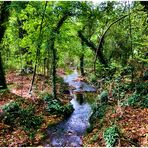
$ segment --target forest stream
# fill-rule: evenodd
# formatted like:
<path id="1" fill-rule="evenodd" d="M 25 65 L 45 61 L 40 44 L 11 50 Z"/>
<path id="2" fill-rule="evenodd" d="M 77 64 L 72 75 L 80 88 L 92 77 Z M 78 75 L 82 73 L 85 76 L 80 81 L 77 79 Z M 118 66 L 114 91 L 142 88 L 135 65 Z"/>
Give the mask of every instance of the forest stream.
<path id="1" fill-rule="evenodd" d="M 61 122 L 55 125 L 51 126 L 47 129 L 47 133 L 48 137 L 45 141 L 43 145 L 45 146 L 52 147 L 70 147 L 70 146 L 74 147 L 78 147 L 83 145 L 81 137 L 84 133 L 85 135 L 86 129 L 90 126 L 89 121 L 89 119 L 92 113 L 91 103 L 88 101 L 87 100 L 87 95 L 88 93 L 90 98 L 90 94 L 94 94 L 96 91 L 97 90 L 90 85 L 85 82 L 77 81 L 75 81 L 78 77 L 79 76 L 77 71 L 74 71 L 74 73 L 64 77 L 64 81 L 69 84 L 69 86 L 73 88 L 74 89 L 70 89 L 70 94 L 72 98 L 72 100 L 70 101 L 73 106 L 74 110 L 72 114 L 68 118 Z"/>

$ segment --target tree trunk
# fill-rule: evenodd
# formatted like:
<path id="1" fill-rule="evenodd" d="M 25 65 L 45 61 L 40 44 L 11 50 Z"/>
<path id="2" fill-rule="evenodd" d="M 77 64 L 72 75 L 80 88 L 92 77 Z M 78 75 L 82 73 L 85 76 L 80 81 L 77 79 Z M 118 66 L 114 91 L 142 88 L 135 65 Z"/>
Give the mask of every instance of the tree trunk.
<path id="1" fill-rule="evenodd" d="M 0 44 L 1 42 L 3 37 L 6 29 L 6 27 L 3 23 L 7 21 L 9 16 L 8 9 L 7 11 L 7 6 L 8 6 L 12 3 L 10 2 L 7 1 L 3 2 L 3 3 L 1 7 L 1 11 L 0 9 L 1 12 L 0 15 L 1 13 L 0 18 Z M 7 87 L 5 78 L 3 66 L 2 61 L 2 56 L 0 51 L 0 89 L 6 89 Z"/>
<path id="2" fill-rule="evenodd" d="M 60 19 L 55 28 L 53 28 L 53 29 L 50 36 L 51 36 L 49 39 L 50 46 L 49 50 L 53 51 L 52 52 L 52 57 L 53 55 L 52 62 L 52 85 L 53 99 L 57 99 L 57 95 L 56 82 L 56 76 L 57 60 L 57 51 L 54 46 L 55 45 L 55 41 L 56 37 L 59 33 L 61 27 L 65 21 L 71 14 L 65 13 L 61 19 Z"/>
<path id="3" fill-rule="evenodd" d="M 3 66 L 2 62 L 1 51 L 0 53 L 0 89 L 6 89 L 7 87 L 4 74 Z"/>
<path id="4" fill-rule="evenodd" d="M 97 46 L 91 41 L 85 37 L 84 36 L 81 29 L 81 31 L 78 31 L 78 35 L 85 44 L 91 48 L 96 55 L 96 56 L 99 60 L 101 64 L 102 64 L 106 67 L 108 67 L 108 61 L 106 59 L 104 54 L 103 53 L 103 49 L 104 39 L 106 34 L 113 25 L 123 19 L 129 15 L 125 15 L 123 16 L 111 23 L 108 27 L 104 32 L 99 41 L 99 44 Z M 96 63 L 96 58 L 95 61 Z"/>
<path id="5" fill-rule="evenodd" d="M 29 94 L 31 94 L 33 85 L 35 80 L 37 66 L 39 54 L 40 52 L 40 48 L 42 41 L 42 35 L 43 23 L 45 15 L 45 13 L 47 5 L 47 1 L 46 1 L 44 9 L 44 14 L 43 12 L 44 16 L 43 14 L 42 17 L 41 23 L 39 27 L 40 27 L 40 30 L 38 38 L 38 43 L 36 52 L 36 56 L 35 59 L 36 57 L 35 61 L 35 65 L 33 73 L 33 75 L 30 88 L 29 90 Z"/>
<path id="6" fill-rule="evenodd" d="M 130 46 L 131 46 L 130 48 L 131 48 L 131 55 L 132 55 L 132 59 L 133 59 L 133 45 L 132 45 L 132 24 L 131 24 L 130 4 L 128 0 L 128 6 L 129 6 L 129 30 L 130 30 Z M 133 84 L 133 80 L 134 80 L 134 71 L 132 66 L 132 73 L 131 73 L 131 82 Z M 133 65 L 132 65 L 133 66 Z"/>
<path id="7" fill-rule="evenodd" d="M 56 74 L 57 63 L 57 59 L 56 55 L 57 57 L 57 52 L 55 48 L 54 47 L 53 45 L 52 50 L 53 57 L 52 60 L 52 82 L 53 94 L 53 98 L 56 99 L 57 99 L 57 95 L 56 82 L 57 77 Z"/>
<path id="8" fill-rule="evenodd" d="M 83 53 L 80 57 L 80 66 L 81 76 L 84 76 L 85 75 L 84 70 L 84 55 Z"/>
<path id="9" fill-rule="evenodd" d="M 104 55 L 103 54 L 102 49 L 101 51 L 100 47 L 102 47 L 102 44 L 103 43 L 100 44 L 101 46 L 100 45 L 99 48 L 97 48 L 94 43 L 89 40 L 85 37 L 84 36 L 80 30 L 78 33 L 78 35 L 81 39 L 84 43 L 85 41 L 85 44 L 91 48 L 96 55 L 96 56 L 99 60 L 101 64 L 103 64 L 106 68 L 108 65 L 108 64 L 106 60 Z"/>

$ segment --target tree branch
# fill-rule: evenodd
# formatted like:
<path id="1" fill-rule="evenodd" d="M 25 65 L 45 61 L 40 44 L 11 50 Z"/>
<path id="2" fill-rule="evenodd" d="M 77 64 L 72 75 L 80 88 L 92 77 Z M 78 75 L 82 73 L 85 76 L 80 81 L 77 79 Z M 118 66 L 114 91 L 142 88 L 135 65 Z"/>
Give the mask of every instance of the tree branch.
<path id="1" fill-rule="evenodd" d="M 107 63 L 103 54 L 101 50 L 98 50 L 94 43 L 93 42 L 89 40 L 85 37 L 84 36 L 82 33 L 82 31 L 78 31 L 78 36 L 80 37 L 83 42 L 85 42 L 86 45 L 90 47 L 93 51 L 94 53 L 95 51 L 96 55 L 100 62 L 102 64 L 106 67 L 107 67 Z"/>
<path id="2" fill-rule="evenodd" d="M 82 33 L 82 31 L 78 31 L 78 35 L 82 40 L 83 41 L 84 41 L 86 45 L 90 47 L 95 51 L 96 48 L 97 50 L 97 48 L 93 42 L 89 40 L 85 37 L 84 36 Z"/>
<path id="3" fill-rule="evenodd" d="M 125 15 L 119 18 L 110 24 L 101 37 L 99 41 L 99 42 L 96 52 L 96 57 L 94 62 L 94 66 L 96 62 L 97 56 L 97 52 L 102 50 L 103 45 L 105 36 L 106 34 L 113 25 L 123 19 L 128 16 L 128 15 L 129 14 Z M 106 64 L 107 64 L 107 60 L 106 62 L 105 57 L 104 59 Z M 94 67 L 95 70 L 95 65 Z M 102 53 L 102 52 L 101 51 L 101 53 Z"/>

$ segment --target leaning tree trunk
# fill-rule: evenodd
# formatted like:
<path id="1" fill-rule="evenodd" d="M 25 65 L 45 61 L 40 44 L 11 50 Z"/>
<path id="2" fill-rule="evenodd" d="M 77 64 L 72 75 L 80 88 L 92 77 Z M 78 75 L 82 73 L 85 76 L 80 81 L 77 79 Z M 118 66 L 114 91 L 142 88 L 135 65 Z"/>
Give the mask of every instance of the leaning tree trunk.
<path id="1" fill-rule="evenodd" d="M 96 54 L 96 58 L 99 58 L 98 59 L 103 66 L 104 64 L 104 67 L 108 67 L 108 62 L 104 54 L 103 53 L 103 47 L 105 36 L 111 27 L 116 23 L 128 16 L 129 15 L 125 15 L 123 16 L 111 23 L 108 27 L 104 32 L 102 36 L 100 37 L 99 44 L 97 45 L 95 45 L 92 41 L 88 39 L 83 35 L 83 31 L 82 30 L 78 31 L 78 35 L 85 44 L 90 47 L 95 54 Z M 96 61 L 96 60 L 95 58 L 95 63 Z"/>
<path id="2" fill-rule="evenodd" d="M 104 65 L 106 67 L 108 67 L 108 64 L 106 59 L 103 53 L 101 48 L 100 47 L 101 47 L 102 47 L 102 41 L 101 40 L 101 45 L 100 43 L 101 46 L 100 45 L 99 47 L 98 49 L 97 47 L 93 42 L 89 40 L 85 37 L 84 36 L 82 32 L 83 31 L 78 31 L 78 35 L 85 44 L 91 48 L 94 53 L 95 53 L 97 58 L 99 59 L 100 63 Z"/>

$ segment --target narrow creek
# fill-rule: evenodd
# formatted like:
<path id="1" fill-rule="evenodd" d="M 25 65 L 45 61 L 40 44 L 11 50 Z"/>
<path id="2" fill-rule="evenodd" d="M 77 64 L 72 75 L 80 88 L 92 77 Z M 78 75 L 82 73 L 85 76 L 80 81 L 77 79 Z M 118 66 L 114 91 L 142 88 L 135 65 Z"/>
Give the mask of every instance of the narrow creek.
<path id="1" fill-rule="evenodd" d="M 59 123 L 55 125 L 51 126 L 47 129 L 48 138 L 44 144 L 44 146 L 53 147 L 79 147 L 83 145 L 81 137 L 85 133 L 87 128 L 90 126 L 89 121 L 90 115 L 91 117 L 92 111 L 91 104 L 87 101 L 86 96 L 87 96 L 86 92 L 90 94 L 91 93 L 97 91 L 92 86 L 84 82 L 76 81 L 75 81 L 78 77 L 79 76 L 77 71 L 75 71 L 72 74 L 64 77 L 64 81 L 69 84 L 69 86 L 73 88 L 73 89 L 70 90 L 70 95 L 71 93 L 72 100 L 70 101 L 73 106 L 74 110 L 70 117 Z"/>

